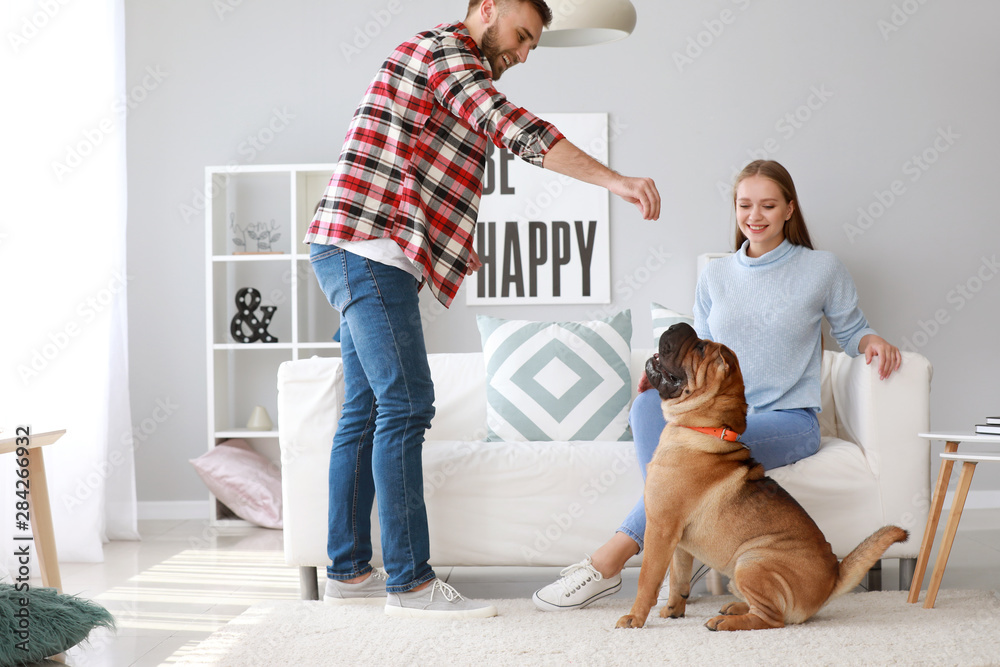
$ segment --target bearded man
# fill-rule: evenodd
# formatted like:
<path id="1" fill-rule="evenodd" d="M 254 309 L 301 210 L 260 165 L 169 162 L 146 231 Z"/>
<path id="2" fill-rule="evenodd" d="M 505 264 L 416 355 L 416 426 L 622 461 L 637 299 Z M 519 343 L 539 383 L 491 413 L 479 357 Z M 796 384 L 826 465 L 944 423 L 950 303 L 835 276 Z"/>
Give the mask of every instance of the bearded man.
<path id="1" fill-rule="evenodd" d="M 495 607 L 466 598 L 437 578 L 428 563 L 430 547 L 423 493 L 421 452 L 424 435 L 434 413 L 432 384 L 419 311 L 418 290 L 425 285 L 446 307 L 452 302 L 465 276 L 482 267 L 472 245 L 489 140 L 532 164 L 603 187 L 637 206 L 644 219 L 658 219 L 660 198 L 652 179 L 625 177 L 607 168 L 570 143 L 555 127 L 508 101 L 493 85 L 509 69 L 526 61 L 553 15 L 543 0 L 472 0 L 464 22 L 444 24 L 415 36 L 394 49 L 377 73 L 355 113 L 334 174 L 319 205 L 304 241 L 311 244 L 310 260 L 323 292 L 340 315 L 345 397 L 331 452 L 327 582 L 324 600 L 335 604 L 384 604 L 387 615 L 459 618 L 496 616 Z M 375 494 L 378 498 L 384 569 L 373 569 L 370 517 Z"/>

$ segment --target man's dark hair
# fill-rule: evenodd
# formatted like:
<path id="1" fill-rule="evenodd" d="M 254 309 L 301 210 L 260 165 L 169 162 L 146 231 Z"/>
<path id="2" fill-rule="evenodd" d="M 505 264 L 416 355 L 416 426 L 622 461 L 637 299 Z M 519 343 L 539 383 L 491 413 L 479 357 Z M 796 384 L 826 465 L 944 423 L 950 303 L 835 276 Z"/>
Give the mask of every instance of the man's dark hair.
<path id="1" fill-rule="evenodd" d="M 551 23 L 553 16 L 551 10 L 544 0 L 495 0 L 499 10 L 502 6 L 512 2 L 525 2 L 533 6 L 541 18 L 544 26 L 548 27 Z M 468 11 L 469 15 L 482 4 L 482 0 L 470 0 Z"/>

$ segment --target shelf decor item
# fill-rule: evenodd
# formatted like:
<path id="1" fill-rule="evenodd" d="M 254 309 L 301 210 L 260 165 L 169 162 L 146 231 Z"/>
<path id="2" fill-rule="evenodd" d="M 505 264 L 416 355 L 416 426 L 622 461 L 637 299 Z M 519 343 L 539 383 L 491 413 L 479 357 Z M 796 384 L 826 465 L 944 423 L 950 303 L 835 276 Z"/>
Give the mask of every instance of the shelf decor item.
<path id="1" fill-rule="evenodd" d="M 246 426 L 248 430 L 261 431 L 271 431 L 273 424 L 266 410 L 263 406 L 258 405 L 253 410 Z"/>
<path id="2" fill-rule="evenodd" d="M 267 331 L 276 310 L 276 306 L 261 306 L 261 299 L 260 292 L 252 287 L 243 287 L 237 293 L 235 299 L 237 311 L 230 324 L 230 333 L 237 342 L 244 343 L 260 342 L 265 343 L 277 343 L 278 339 Z M 263 315 L 258 319 L 255 314 L 259 307 Z"/>
<path id="3" fill-rule="evenodd" d="M 232 237 L 233 245 L 241 249 L 234 251 L 234 255 L 263 254 L 285 254 L 281 252 L 273 250 L 273 244 L 279 240 L 282 235 L 278 232 L 279 226 L 273 218 L 269 223 L 258 222 L 241 226 L 236 221 L 236 215 L 234 211 L 230 216 L 230 229 L 233 235 Z"/>

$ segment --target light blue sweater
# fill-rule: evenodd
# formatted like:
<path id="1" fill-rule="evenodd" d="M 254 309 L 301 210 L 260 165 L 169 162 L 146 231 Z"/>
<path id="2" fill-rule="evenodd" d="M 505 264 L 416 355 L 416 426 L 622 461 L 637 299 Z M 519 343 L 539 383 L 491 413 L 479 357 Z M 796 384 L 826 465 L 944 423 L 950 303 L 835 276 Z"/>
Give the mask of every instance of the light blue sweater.
<path id="1" fill-rule="evenodd" d="M 830 323 L 832 334 L 847 355 L 858 356 L 861 337 L 874 333 L 860 309 L 855 285 L 845 266 L 830 252 L 812 250 L 792 244 L 786 239 L 775 249 L 757 258 L 747 257 L 748 241 L 734 255 L 711 261 L 698 280 L 694 309 L 695 328 L 699 336 L 726 344 L 737 355 L 746 385 L 746 399 L 751 413 L 783 409 L 812 408 L 818 411 L 821 405 L 821 321 L 824 314 Z"/>

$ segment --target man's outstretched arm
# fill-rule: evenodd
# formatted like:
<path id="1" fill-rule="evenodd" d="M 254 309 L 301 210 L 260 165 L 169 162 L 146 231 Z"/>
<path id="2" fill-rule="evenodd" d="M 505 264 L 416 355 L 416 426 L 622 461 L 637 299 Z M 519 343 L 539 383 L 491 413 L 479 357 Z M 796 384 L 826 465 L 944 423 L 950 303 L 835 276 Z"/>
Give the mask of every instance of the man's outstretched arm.
<path id="1" fill-rule="evenodd" d="M 550 148 L 543 158 L 543 167 L 578 180 L 603 187 L 628 202 L 636 205 L 645 220 L 658 220 L 660 209 L 660 197 L 652 178 L 626 177 L 610 169 L 590 156 L 566 139 L 561 139 Z"/>

